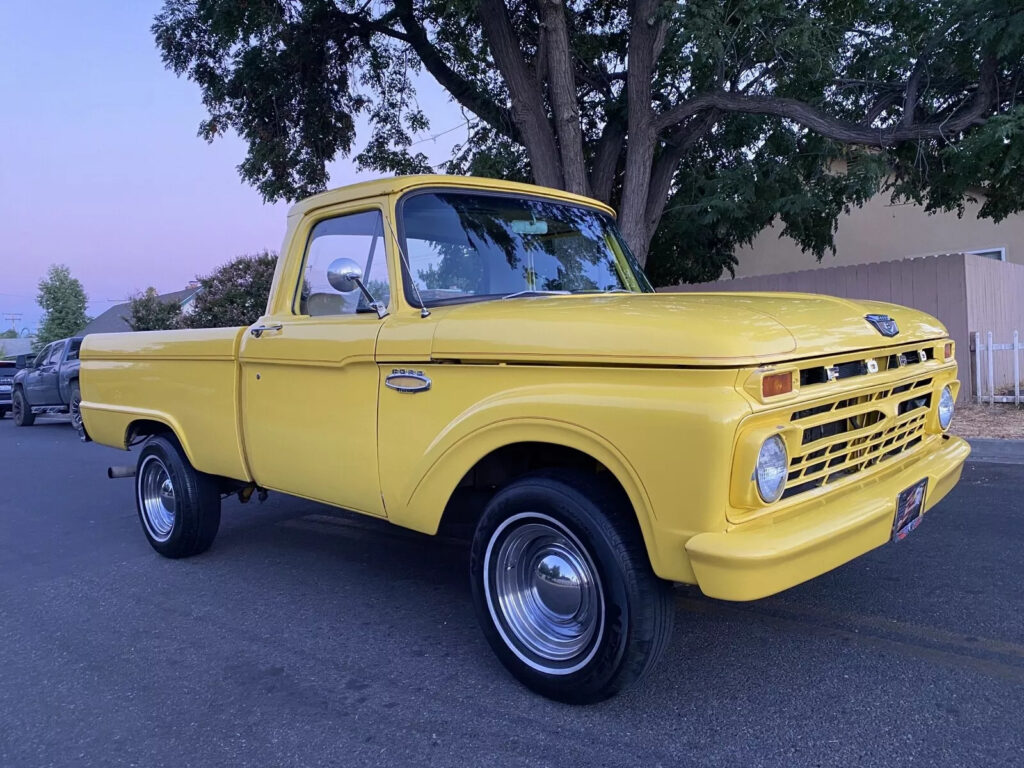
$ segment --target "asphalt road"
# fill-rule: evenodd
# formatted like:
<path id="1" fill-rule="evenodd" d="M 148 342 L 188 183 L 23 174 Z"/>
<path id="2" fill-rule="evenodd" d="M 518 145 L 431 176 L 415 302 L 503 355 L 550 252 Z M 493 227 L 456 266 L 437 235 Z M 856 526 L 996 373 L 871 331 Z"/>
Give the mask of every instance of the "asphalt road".
<path id="1" fill-rule="evenodd" d="M 435 765 L 439 766 L 940 765 L 1021 765 L 1024 751 L 1024 466 L 972 465 L 957 490 L 908 538 L 777 597 L 746 605 L 711 601 L 690 588 L 678 588 L 678 627 L 665 661 L 646 684 L 602 705 L 576 709 L 540 699 L 517 685 L 493 658 L 474 620 L 466 577 L 468 553 L 462 544 L 419 536 L 302 501 L 273 496 L 264 505 L 227 503 L 219 538 L 210 553 L 185 561 L 162 560 L 145 542 L 134 510 L 131 481 L 105 479 L 107 464 L 134 462 L 132 455 L 80 442 L 65 423 L 47 419 L 18 430 L 8 418 L 0 422 L 0 766 L 196 766 Z"/>

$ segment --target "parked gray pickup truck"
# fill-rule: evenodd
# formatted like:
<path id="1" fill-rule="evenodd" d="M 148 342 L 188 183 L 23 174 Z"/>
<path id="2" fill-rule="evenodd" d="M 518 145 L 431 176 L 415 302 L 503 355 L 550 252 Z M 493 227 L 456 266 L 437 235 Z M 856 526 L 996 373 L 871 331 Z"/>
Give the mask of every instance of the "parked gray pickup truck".
<path id="1" fill-rule="evenodd" d="M 70 414 L 73 426 L 80 431 L 81 425 L 79 374 L 79 351 L 82 341 L 81 336 L 52 342 L 41 350 L 33 360 L 29 361 L 19 358 L 20 370 L 14 375 L 11 408 L 16 426 L 31 426 L 39 414 Z"/>

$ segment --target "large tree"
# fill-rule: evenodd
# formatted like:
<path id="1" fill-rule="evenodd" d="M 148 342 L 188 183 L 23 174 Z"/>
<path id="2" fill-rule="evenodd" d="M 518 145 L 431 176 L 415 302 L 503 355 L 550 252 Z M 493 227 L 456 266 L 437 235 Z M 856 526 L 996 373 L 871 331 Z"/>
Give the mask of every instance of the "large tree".
<path id="1" fill-rule="evenodd" d="M 91 320 L 86 314 L 87 297 L 79 280 L 71 275 L 69 268 L 64 265 L 51 265 L 45 277 L 38 284 L 37 302 L 44 312 L 43 320 L 36 335 L 36 344 L 40 347 L 54 340 L 74 336 Z"/>
<path id="2" fill-rule="evenodd" d="M 883 189 L 934 209 L 960 209 L 970 195 L 984 193 L 981 215 L 997 219 L 1024 208 L 1024 10 L 1017 0 L 430 0 L 167 0 L 152 29 L 167 66 L 199 83 L 209 115 L 199 130 L 208 140 L 234 128 L 250 146 L 239 172 L 269 199 L 301 197 L 326 186 L 328 161 L 353 152 L 358 115 L 367 118 L 371 131 L 356 159 L 361 166 L 391 173 L 431 170 L 413 143 L 432 129 L 417 101 L 412 74 L 426 70 L 467 116 L 467 137 L 444 170 L 526 179 L 595 197 L 616 205 L 625 237 L 656 282 L 715 277 L 732 263 L 732 251 L 778 217 L 785 233 L 819 257 L 830 248 L 838 215 Z"/>

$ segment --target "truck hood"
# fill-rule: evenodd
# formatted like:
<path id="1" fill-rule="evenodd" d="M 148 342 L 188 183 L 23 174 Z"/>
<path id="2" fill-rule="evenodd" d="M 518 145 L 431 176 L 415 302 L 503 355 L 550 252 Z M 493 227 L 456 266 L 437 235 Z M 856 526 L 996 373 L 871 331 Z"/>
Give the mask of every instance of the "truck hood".
<path id="1" fill-rule="evenodd" d="M 436 360 L 532 362 L 541 363 L 694 366 L 747 366 L 903 344 L 948 335 L 941 322 L 922 312 L 897 305 L 808 294 L 760 293 L 690 293 L 625 294 L 530 296 L 439 308 L 430 356 Z M 899 334 L 886 339 L 865 318 L 865 314 L 887 314 L 898 322 Z"/>

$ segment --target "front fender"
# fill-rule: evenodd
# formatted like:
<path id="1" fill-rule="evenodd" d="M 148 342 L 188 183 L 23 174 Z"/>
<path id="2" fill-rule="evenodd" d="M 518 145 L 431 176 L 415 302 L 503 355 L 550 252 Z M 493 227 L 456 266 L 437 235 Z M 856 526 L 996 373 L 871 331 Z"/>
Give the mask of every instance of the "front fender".
<path id="1" fill-rule="evenodd" d="M 575 449 L 597 460 L 616 477 L 632 503 L 655 572 L 665 578 L 692 582 L 684 548 L 685 541 L 696 532 L 722 529 L 735 425 L 750 409 L 735 390 L 735 371 L 697 371 L 562 367 L 435 365 L 422 368 L 433 384 L 429 391 L 409 395 L 382 387 L 379 411 L 381 484 L 388 517 L 397 524 L 434 534 L 450 496 L 466 474 L 484 457 L 503 446 L 527 442 L 549 443 Z"/>
<path id="2" fill-rule="evenodd" d="M 389 519 L 398 524 L 428 533 L 435 533 L 447 501 L 463 477 L 482 459 L 499 448 L 518 443 L 546 443 L 574 449 L 594 458 L 613 474 L 628 495 L 646 539 L 651 529 L 652 505 L 639 477 L 627 459 L 608 441 L 599 435 L 576 424 L 544 418 L 509 418 L 488 423 L 450 443 L 438 441 L 426 462 L 430 465 L 411 491 L 403 504 L 389 510 Z"/>

